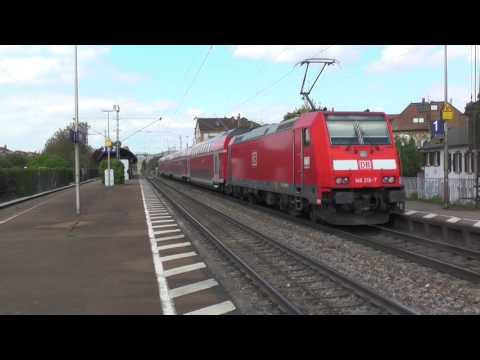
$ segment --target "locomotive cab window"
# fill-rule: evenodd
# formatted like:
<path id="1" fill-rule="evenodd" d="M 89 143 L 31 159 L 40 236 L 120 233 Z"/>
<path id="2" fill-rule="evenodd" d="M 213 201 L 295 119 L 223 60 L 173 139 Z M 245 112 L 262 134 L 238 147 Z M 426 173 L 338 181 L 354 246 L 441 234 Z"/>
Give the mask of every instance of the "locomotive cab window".
<path id="1" fill-rule="evenodd" d="M 329 116 L 327 119 L 327 125 L 332 145 L 360 145 L 364 144 L 373 145 L 386 145 L 390 144 L 390 138 L 386 121 L 382 116 Z"/>
<path id="2" fill-rule="evenodd" d="M 310 131 L 308 128 L 303 128 L 302 131 L 303 145 L 305 146 L 309 146 L 311 142 Z"/>

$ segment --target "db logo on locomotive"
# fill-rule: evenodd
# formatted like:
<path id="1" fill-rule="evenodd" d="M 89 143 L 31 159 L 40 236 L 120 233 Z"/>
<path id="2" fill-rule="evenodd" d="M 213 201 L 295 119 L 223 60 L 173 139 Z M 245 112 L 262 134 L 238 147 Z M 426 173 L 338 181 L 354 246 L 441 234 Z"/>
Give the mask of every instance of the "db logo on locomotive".
<path id="1" fill-rule="evenodd" d="M 358 160 L 358 165 L 359 169 L 372 169 L 372 164 L 371 160 Z"/>

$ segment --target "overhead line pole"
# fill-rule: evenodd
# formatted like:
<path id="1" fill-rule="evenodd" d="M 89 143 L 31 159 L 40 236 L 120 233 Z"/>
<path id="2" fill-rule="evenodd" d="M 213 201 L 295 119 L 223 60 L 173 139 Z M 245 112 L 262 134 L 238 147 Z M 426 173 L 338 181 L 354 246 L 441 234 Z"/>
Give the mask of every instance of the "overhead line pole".
<path id="1" fill-rule="evenodd" d="M 77 44 L 74 48 L 75 57 L 74 61 L 75 79 L 75 123 L 74 127 L 75 131 L 74 141 L 75 161 L 75 184 L 76 192 L 75 190 L 76 198 L 76 214 L 79 215 L 80 213 L 80 194 L 79 190 L 80 180 L 79 152 L 79 146 L 78 142 L 79 138 L 78 133 L 79 122 L 78 107 L 78 75 L 77 52 Z"/>
<path id="2" fill-rule="evenodd" d="M 444 120 L 444 201 L 443 208 L 449 208 L 449 187 L 448 180 L 449 168 L 448 163 L 449 165 L 448 141 L 448 124 L 446 120 Z M 448 86 L 447 67 L 447 45 L 444 45 L 444 107 L 448 102 L 448 89 L 447 91 Z"/>
<path id="3" fill-rule="evenodd" d="M 120 155 L 119 136 L 119 113 L 120 109 L 119 105 L 114 105 L 113 109 L 116 111 L 116 126 L 117 124 L 116 133 L 116 157 L 118 161 L 120 159 Z"/>

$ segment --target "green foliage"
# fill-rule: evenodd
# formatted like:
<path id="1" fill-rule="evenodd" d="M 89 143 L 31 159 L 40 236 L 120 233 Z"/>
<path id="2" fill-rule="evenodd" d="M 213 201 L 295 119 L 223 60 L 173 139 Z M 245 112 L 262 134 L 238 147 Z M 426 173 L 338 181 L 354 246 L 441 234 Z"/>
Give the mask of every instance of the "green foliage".
<path id="1" fill-rule="evenodd" d="M 395 140 L 402 166 L 402 176 L 409 177 L 413 177 L 417 175 L 417 173 L 424 164 L 424 159 L 423 154 L 418 151 L 415 142 L 413 138 L 410 139 L 408 143 L 403 141 L 397 136 Z"/>
<path id="2" fill-rule="evenodd" d="M 73 173 L 71 169 L 52 169 L 38 168 L 36 169 L 11 168 L 7 169 L 0 169 L 0 202 L 31 195 L 63 186 L 67 185 L 73 181 Z"/>
<path id="3" fill-rule="evenodd" d="M 0 168 L 22 168 L 26 166 L 28 161 L 28 156 L 18 153 L 10 153 L 12 154 L 7 154 L 0 156 Z"/>
<path id="4" fill-rule="evenodd" d="M 42 154 L 33 158 L 29 161 L 27 166 L 30 168 L 71 168 L 71 164 L 61 156 L 53 154 L 51 155 L 46 154 Z"/>
<path id="5" fill-rule="evenodd" d="M 114 171 L 114 184 L 124 184 L 125 182 L 124 171 L 124 167 L 123 163 L 119 160 L 112 158 L 110 161 L 110 166 Z M 102 160 L 99 165 L 99 175 L 101 178 L 103 184 L 105 181 L 105 177 L 104 175 L 106 170 L 108 166 L 108 164 L 107 160 Z"/>
<path id="6" fill-rule="evenodd" d="M 296 117 L 302 114 L 302 113 L 311 112 L 312 110 L 309 105 L 305 104 L 301 106 L 297 108 L 296 108 L 291 112 L 286 113 L 284 116 L 283 121 L 286 121 Z M 317 109 L 317 106 L 314 102 L 314 104 Z"/>
<path id="7" fill-rule="evenodd" d="M 74 145 L 71 141 L 69 136 L 70 129 L 74 127 L 72 123 L 71 125 L 63 129 L 57 130 L 52 137 L 48 139 L 43 150 L 42 155 L 46 155 L 50 156 L 54 155 L 63 158 L 68 163 L 68 167 L 73 168 L 74 166 Z M 87 145 L 79 144 L 80 162 L 82 168 L 94 168 L 95 166 L 91 157 L 93 153 L 93 149 Z M 88 127 L 88 123 L 79 123 L 80 127 Z"/>

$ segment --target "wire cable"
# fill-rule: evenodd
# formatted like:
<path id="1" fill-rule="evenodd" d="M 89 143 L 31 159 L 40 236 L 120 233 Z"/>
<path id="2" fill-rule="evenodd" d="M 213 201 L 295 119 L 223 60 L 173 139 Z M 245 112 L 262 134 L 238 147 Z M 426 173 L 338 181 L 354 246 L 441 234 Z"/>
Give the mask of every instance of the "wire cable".
<path id="1" fill-rule="evenodd" d="M 176 108 L 175 112 L 172 115 L 172 116 L 178 113 L 179 110 L 183 104 L 184 101 L 189 92 L 193 86 L 198 76 L 206 62 L 213 48 L 213 44 L 212 46 L 211 44 L 202 62 L 194 76 L 190 84 L 183 95 L 181 100 Z M 153 121 L 147 125 L 125 137 L 122 141 L 122 142 L 128 139 L 147 128 L 160 121 L 162 119 L 160 116 L 160 118 Z"/>

